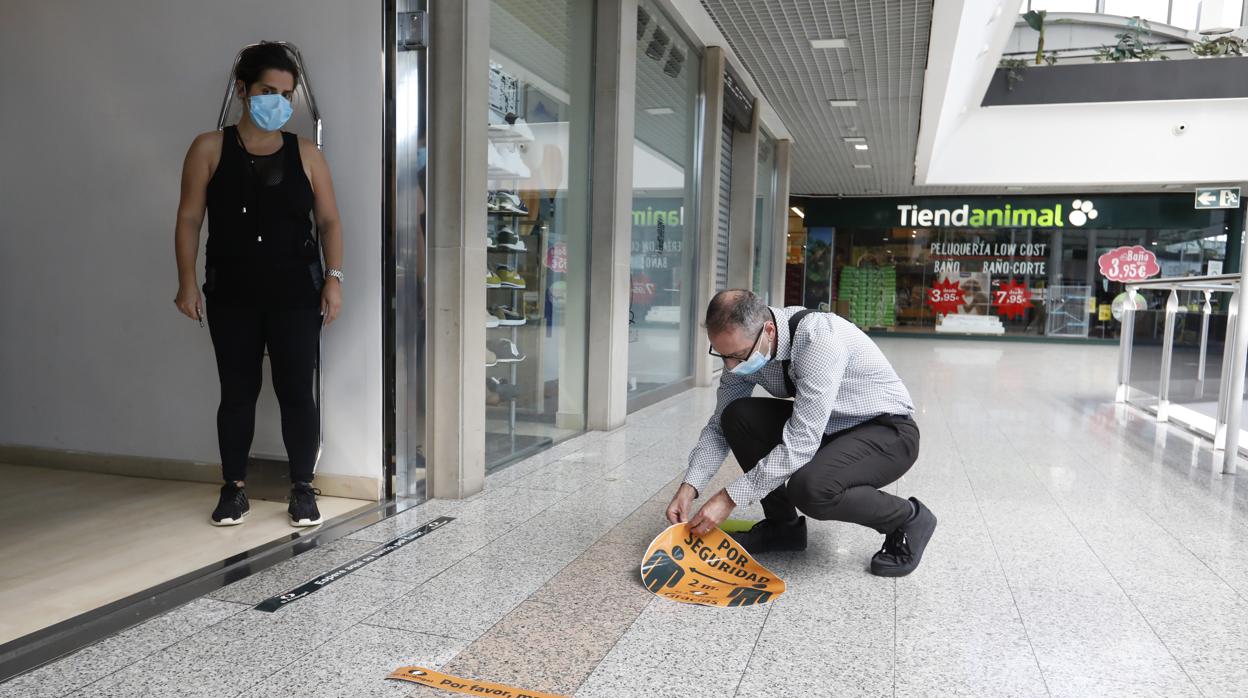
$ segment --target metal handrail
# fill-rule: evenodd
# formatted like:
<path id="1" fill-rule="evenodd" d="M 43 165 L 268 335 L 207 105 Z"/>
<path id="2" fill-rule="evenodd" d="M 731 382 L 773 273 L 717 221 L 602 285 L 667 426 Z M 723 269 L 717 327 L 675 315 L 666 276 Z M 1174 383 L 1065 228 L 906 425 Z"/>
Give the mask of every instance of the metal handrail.
<path id="1" fill-rule="evenodd" d="M 1195 277 L 1173 277 L 1124 282 L 1128 294 L 1141 290 L 1169 291 L 1164 310 L 1165 314 L 1160 377 L 1155 414 L 1158 422 L 1169 422 L 1170 404 L 1170 381 L 1177 317 L 1181 307 L 1178 302 L 1178 291 L 1200 291 L 1203 295 L 1200 351 L 1196 384 L 1196 397 L 1204 397 L 1206 359 L 1213 293 L 1231 293 L 1227 309 L 1227 326 L 1213 435 L 1213 450 L 1222 452 L 1222 473 L 1235 474 L 1239 447 L 1240 416 L 1242 401 L 1244 362 L 1240 356 L 1248 345 L 1248 337 L 1241 337 L 1239 322 L 1242 277 L 1239 273 Z M 1129 301 L 1123 309 L 1120 343 L 1119 372 L 1115 402 L 1130 403 L 1130 377 L 1134 334 L 1135 304 Z"/>
<path id="2" fill-rule="evenodd" d="M 1232 291 L 1239 288 L 1240 274 L 1223 274 L 1194 277 L 1173 277 L 1124 282 L 1125 287 L 1130 288 L 1148 290 L 1191 290 Z"/>
<path id="3" fill-rule="evenodd" d="M 290 53 L 299 71 L 301 79 L 295 90 L 302 92 L 307 102 L 309 113 L 313 122 L 314 136 L 313 140 L 318 150 L 323 150 L 323 128 L 321 116 L 312 89 L 307 69 L 301 53 L 295 45 L 289 42 L 270 42 L 280 45 Z M 317 397 L 318 419 L 318 444 L 313 465 L 314 469 L 318 466 L 323 452 L 324 442 L 323 362 L 323 332 L 318 341 L 318 349 L 315 376 L 315 389 Z M 229 72 L 224 97 L 217 121 L 216 130 L 223 130 L 229 117 L 230 106 L 234 96 L 235 75 L 242 53 L 260 43 L 246 45 L 237 53 Z M 319 232 L 317 238 L 319 248 Z"/>

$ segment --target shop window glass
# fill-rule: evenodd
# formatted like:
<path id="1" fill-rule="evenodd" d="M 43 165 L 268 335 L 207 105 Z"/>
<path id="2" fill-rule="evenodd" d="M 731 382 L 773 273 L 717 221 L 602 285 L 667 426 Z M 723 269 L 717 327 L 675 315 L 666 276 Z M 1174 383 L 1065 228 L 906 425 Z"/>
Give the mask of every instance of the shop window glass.
<path id="1" fill-rule="evenodd" d="M 1093 200 L 1072 197 L 1032 201 L 1025 199 L 981 200 L 974 202 L 928 200 L 917 206 L 898 199 L 849 203 L 835 213 L 815 215 L 816 225 L 807 228 L 804 293 L 807 307 L 828 307 L 862 327 L 895 332 L 945 332 L 957 334 L 1025 334 L 1050 336 L 1116 338 L 1119 324 L 1108 315 L 1115 298 L 1125 290 L 1122 282 L 1108 280 L 1098 264 L 1100 256 L 1120 248 L 1139 247 L 1156 259 L 1156 276 L 1177 277 L 1220 273 L 1226 257 L 1230 213 L 1191 210 L 1190 197 L 1097 197 Z M 865 210 L 874 211 L 869 218 L 906 225 L 822 227 L 825 222 L 851 217 Z M 1116 227 L 1114 220 L 1147 221 L 1157 219 L 1158 227 Z M 982 208 L 984 219 L 969 218 Z M 897 217 L 907 205 L 913 209 Z"/>
<path id="2" fill-rule="evenodd" d="M 692 376 L 692 343 L 697 324 L 695 269 L 697 253 L 697 172 L 700 110 L 701 56 L 653 2 L 642 0 L 638 4 L 635 131 L 629 329 L 629 399 Z"/>
<path id="3" fill-rule="evenodd" d="M 481 232 L 487 247 L 487 268 L 480 270 L 487 287 L 487 307 L 480 310 L 487 331 L 487 407 L 486 450 L 487 468 L 495 468 L 585 429 L 589 221 L 589 186 L 592 127 L 593 2 L 589 0 L 494 0 L 490 6 L 490 63 L 487 147 L 489 190 L 487 229 Z"/>

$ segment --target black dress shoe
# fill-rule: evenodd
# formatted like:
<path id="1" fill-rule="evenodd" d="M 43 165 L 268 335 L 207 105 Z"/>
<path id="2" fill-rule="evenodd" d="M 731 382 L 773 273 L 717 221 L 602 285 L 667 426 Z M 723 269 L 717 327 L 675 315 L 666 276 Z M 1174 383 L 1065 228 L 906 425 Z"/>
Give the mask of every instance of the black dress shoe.
<path id="1" fill-rule="evenodd" d="M 873 556 L 870 568 L 872 573 L 878 576 L 893 577 L 906 576 L 916 569 L 937 524 L 937 517 L 917 499 L 912 497 L 910 501 L 915 505 L 916 512 L 907 522 L 893 532 L 887 535 L 882 549 Z"/>
<path id="2" fill-rule="evenodd" d="M 778 551 L 804 551 L 807 546 L 807 530 L 805 517 L 799 517 L 794 523 L 785 523 L 771 519 L 765 519 L 757 523 L 748 531 L 730 534 L 745 550 L 752 554 L 757 554 Z"/>

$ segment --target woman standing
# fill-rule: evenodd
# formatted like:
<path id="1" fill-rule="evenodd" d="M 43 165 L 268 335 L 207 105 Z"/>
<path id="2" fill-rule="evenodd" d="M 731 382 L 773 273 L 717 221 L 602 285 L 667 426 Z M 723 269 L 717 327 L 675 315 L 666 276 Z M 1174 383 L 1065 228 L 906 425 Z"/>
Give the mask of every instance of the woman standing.
<path id="1" fill-rule="evenodd" d="M 247 462 L 254 431 L 255 405 L 261 388 L 263 356 L 267 347 L 275 392 L 280 403 L 282 432 L 290 466 L 291 492 L 288 511 L 292 526 L 313 526 L 321 522 L 312 481 L 319 440 L 319 414 L 313 391 L 320 330 L 334 321 L 341 306 L 342 233 L 329 169 L 323 156 L 312 142 L 280 129 L 292 114 L 291 100 L 300 78 L 298 66 L 282 44 L 265 42 L 244 50 L 235 72 L 235 91 L 244 108 L 239 124 L 195 137 L 185 158 L 175 236 L 179 289 L 174 303 L 182 313 L 202 324 L 206 314 L 219 372 L 221 396 L 217 417 L 218 439 L 225 483 L 210 521 L 218 526 L 241 524 L 250 509 L 245 489 Z M 196 273 L 199 234 L 206 210 L 209 226 L 202 297 Z"/>

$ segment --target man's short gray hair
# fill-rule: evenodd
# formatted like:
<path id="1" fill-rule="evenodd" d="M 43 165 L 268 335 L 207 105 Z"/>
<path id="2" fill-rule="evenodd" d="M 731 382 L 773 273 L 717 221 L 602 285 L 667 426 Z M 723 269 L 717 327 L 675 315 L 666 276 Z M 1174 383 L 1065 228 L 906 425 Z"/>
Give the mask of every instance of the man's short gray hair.
<path id="1" fill-rule="evenodd" d="M 717 293 L 710 302 L 706 315 L 705 326 L 710 334 L 718 334 L 736 329 L 742 330 L 747 334 L 757 333 L 771 317 L 769 308 L 763 300 L 749 290 L 739 289 L 729 289 Z"/>

